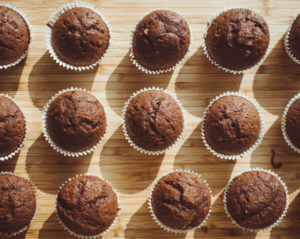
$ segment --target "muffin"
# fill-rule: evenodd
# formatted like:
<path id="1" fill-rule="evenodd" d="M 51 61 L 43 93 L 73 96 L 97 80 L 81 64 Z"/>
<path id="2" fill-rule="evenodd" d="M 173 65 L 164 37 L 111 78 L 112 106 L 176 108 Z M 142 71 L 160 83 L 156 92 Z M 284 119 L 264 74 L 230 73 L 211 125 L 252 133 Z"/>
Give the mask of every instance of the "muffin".
<path id="1" fill-rule="evenodd" d="M 69 156 L 81 156 L 93 151 L 105 133 L 106 129 L 106 116 L 104 108 L 97 98 L 89 92 L 79 89 L 68 89 L 58 93 L 58 94 L 52 98 L 44 110 L 43 123 L 43 130 L 46 138 L 52 147 L 62 154 Z"/>
<path id="2" fill-rule="evenodd" d="M 300 14 L 298 14 L 298 15 L 294 20 L 285 36 L 285 40 L 284 42 L 286 51 L 290 58 L 296 62 L 296 63 L 300 64 Z"/>
<path id="3" fill-rule="evenodd" d="M 262 17 L 256 13 L 248 9 L 238 8 L 234 8 L 220 13 L 211 21 L 204 36 L 205 41 L 204 46 L 204 51 L 209 60 L 215 65 L 224 70 L 233 73 L 241 73 L 255 66 L 261 62 L 265 55 L 268 47 L 270 38 L 268 25 Z"/>
<path id="4" fill-rule="evenodd" d="M 161 73 L 173 70 L 178 63 L 184 58 L 188 51 L 191 39 L 191 34 L 189 26 L 186 20 L 182 16 L 175 12 L 168 10 L 161 9 L 159 10 L 155 10 L 146 15 L 142 19 L 137 25 L 134 30 L 132 38 L 132 49 L 131 58 L 133 62 L 138 68 L 146 73 Z"/>
<path id="5" fill-rule="evenodd" d="M 0 3 L 0 22 L 3 24 L 0 24 L 0 69 L 5 69 L 9 67 L 17 64 L 24 59 L 27 53 L 29 47 L 30 39 L 30 30 L 28 22 L 25 19 L 23 14 L 13 7 L 7 4 Z"/>
<path id="6" fill-rule="evenodd" d="M 101 179 L 95 176 L 85 176 L 81 175 L 71 179 L 61 186 L 57 196 L 57 212 L 59 219 L 62 224 L 70 233 L 79 237 L 95 237 L 101 235 L 109 230 L 116 220 L 119 212 L 117 195 L 110 185 Z"/>
<path id="7" fill-rule="evenodd" d="M 206 182 L 201 177 L 194 173 L 186 171 L 175 171 L 161 178 L 154 187 L 149 200 L 149 204 L 150 210 L 155 221 L 165 230 L 173 232 L 186 232 L 186 231 L 198 228 L 202 225 L 210 214 L 211 200 L 211 192 Z"/>
<path id="8" fill-rule="evenodd" d="M 216 98 L 212 101 L 207 109 L 203 119 L 202 136 L 206 147 L 214 154 L 219 157 L 227 159 L 236 159 L 253 150 L 260 143 L 262 136 L 262 117 L 255 102 L 252 100 L 241 94 L 228 92 Z"/>
<path id="9" fill-rule="evenodd" d="M 254 231 L 263 230 L 274 226 L 279 223 L 286 212 L 288 205 L 288 196 L 286 188 L 284 184 L 276 174 L 265 170 L 253 169 L 254 170 L 247 171 L 238 176 L 231 181 L 225 192 L 224 199 L 225 209 L 232 221 L 244 230 Z"/>
<path id="10" fill-rule="evenodd" d="M 109 28 L 102 16 L 100 12 L 88 5 L 81 6 L 80 3 L 69 4 L 63 7 L 63 11 L 58 11 L 52 18 L 48 24 L 50 28 L 49 37 L 50 43 L 49 50 L 53 58 L 62 66 L 74 66 L 69 69 L 78 69 L 82 70 L 89 69 L 97 65 L 109 46 L 110 34 Z"/>
<path id="11" fill-rule="evenodd" d="M 177 99 L 162 89 L 148 88 L 139 91 L 133 94 L 126 104 L 123 110 L 123 130 L 126 138 L 133 147 L 139 151 L 148 154 L 161 154 L 176 143 L 179 139 L 183 132 L 184 126 L 184 119 L 180 104 Z"/>
<path id="12" fill-rule="evenodd" d="M 13 236 L 18 234 L 26 230 L 33 219 L 36 211 L 37 205 L 35 190 L 31 182 L 19 176 L 6 172 L 2 172 L 0 175 L 0 236 Z"/>
<path id="13" fill-rule="evenodd" d="M 9 159 L 13 157 L 20 151 L 22 146 L 25 139 L 26 131 L 26 124 L 24 116 L 21 110 L 18 106 L 13 100 L 12 98 L 6 95 L 0 94 L 0 161 Z"/>
<path id="14" fill-rule="evenodd" d="M 292 98 L 286 107 L 283 114 L 282 119 L 282 130 L 284 138 L 288 145 L 298 153 L 300 153 L 300 93 L 299 93 Z"/>

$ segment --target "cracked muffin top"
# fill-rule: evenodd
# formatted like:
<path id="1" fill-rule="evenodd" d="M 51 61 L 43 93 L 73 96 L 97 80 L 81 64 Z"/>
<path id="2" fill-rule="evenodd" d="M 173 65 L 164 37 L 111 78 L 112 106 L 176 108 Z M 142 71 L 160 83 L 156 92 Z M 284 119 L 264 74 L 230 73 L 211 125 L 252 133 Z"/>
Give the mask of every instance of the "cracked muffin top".
<path id="1" fill-rule="evenodd" d="M 237 222 L 242 227 L 250 229 L 262 229 L 268 227 L 278 220 L 284 211 L 286 204 L 286 200 L 287 198 L 285 189 L 279 180 L 273 175 L 264 171 L 251 171 L 242 174 L 233 180 L 226 194 L 226 206 L 229 213 L 236 223 Z"/>
<path id="2" fill-rule="evenodd" d="M 90 149 L 97 144 L 104 134 L 106 129 L 106 117 L 104 109 L 100 102 L 95 96 L 88 92 L 80 90 L 71 90 L 63 93 L 57 96 L 51 103 L 47 112 L 47 132 L 56 145 L 61 148 L 69 151 L 78 152 Z"/>
<path id="3" fill-rule="evenodd" d="M 300 14 L 299 14 L 294 21 L 291 27 L 289 38 L 289 47 L 294 57 L 296 57 L 299 61 L 300 59 Z"/>
<path id="4" fill-rule="evenodd" d="M 171 228 L 183 230 L 190 229 L 199 226 L 206 218 L 210 210 L 211 202 L 210 190 L 204 180 L 193 173 L 187 172 L 173 172 L 161 178 L 156 185 L 152 193 L 151 202 L 152 208 L 154 213 L 160 222 Z"/>
<path id="5" fill-rule="evenodd" d="M 5 65 L 10 64 L 18 60 L 27 50 L 29 46 L 30 40 L 30 32 L 29 27 L 23 17 L 17 12 L 10 8 L 4 6 L 0 6 L 0 61 L 0 65 Z"/>
<path id="6" fill-rule="evenodd" d="M 205 43 L 209 56 L 221 66 L 229 69 L 238 71 L 247 69 L 253 66 L 259 62 L 265 54 L 269 44 L 269 29 L 267 24 L 261 16 L 251 10 L 245 9 L 232 9 L 223 13 L 213 20 L 213 21 L 208 28 L 207 34 L 205 38 Z"/>
<path id="7" fill-rule="evenodd" d="M 117 215 L 119 210 L 117 196 L 110 185 L 101 179 L 95 176 L 78 176 L 65 183 L 60 189 L 57 196 L 57 212 L 60 219 L 67 228 L 73 232 L 85 236 L 94 236 L 104 232 L 104 231 L 110 227 Z"/>
<path id="8" fill-rule="evenodd" d="M 141 20 L 137 26 L 133 36 L 133 54 L 138 63 L 149 70 L 158 70 L 169 69 L 175 65 L 184 57 L 188 50 L 190 43 L 190 30 L 188 24 L 183 17 L 174 12 L 167 10 L 157 10 L 148 14 Z"/>
<path id="9" fill-rule="evenodd" d="M 125 113 L 125 122 L 127 133 L 131 140 L 138 146 L 146 150 L 155 151 L 165 150 L 175 142 L 182 132 L 184 124 L 183 114 L 180 107 L 174 98 L 167 93 L 161 90 L 149 90 L 141 93 L 134 97 L 130 102 Z"/>
<path id="10" fill-rule="evenodd" d="M 36 209 L 36 200 L 35 191 L 32 184 L 24 178 L 19 177 L 14 175 L 4 173 L 0 175 L 0 234 L 3 233 L 10 234 L 18 231 L 29 225 L 34 216 Z"/>
<path id="11" fill-rule="evenodd" d="M 77 7 L 66 11 L 59 17 L 54 25 L 50 26 L 52 29 L 52 46 L 59 59 L 68 64 L 75 66 L 88 66 L 98 61 L 103 55 L 108 47 L 110 37 L 109 28 L 103 20 L 100 15 L 99 15 L 90 9 L 81 7 Z"/>
<path id="12" fill-rule="evenodd" d="M 290 107 L 285 118 L 286 124 L 285 129 L 286 127 L 286 133 L 291 142 L 298 148 L 300 149 L 300 99 L 297 99 Z"/>
<path id="13" fill-rule="evenodd" d="M 15 102 L 8 98 L 0 95 L 0 157 L 6 156 L 12 153 L 17 150 L 22 143 L 24 139 L 26 131 L 26 125 L 24 116 L 19 107 L 15 103 Z"/>
<path id="14" fill-rule="evenodd" d="M 242 153 L 249 149 L 257 140 L 259 136 L 261 125 L 259 114 L 255 106 L 245 98 L 238 96 L 231 95 L 222 97 L 214 102 L 209 108 L 204 119 L 204 129 L 205 139 L 212 149 L 219 153 L 226 155 L 237 155 Z"/>

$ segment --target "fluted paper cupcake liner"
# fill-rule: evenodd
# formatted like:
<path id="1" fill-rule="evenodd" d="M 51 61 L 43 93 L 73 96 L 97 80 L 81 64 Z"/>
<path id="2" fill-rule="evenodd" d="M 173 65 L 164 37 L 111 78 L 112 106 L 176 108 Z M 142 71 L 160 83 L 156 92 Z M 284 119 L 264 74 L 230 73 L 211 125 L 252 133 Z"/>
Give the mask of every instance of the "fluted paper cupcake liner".
<path id="1" fill-rule="evenodd" d="M 147 88 L 141 89 L 131 95 L 130 97 L 123 108 L 122 113 L 122 122 L 123 120 L 122 126 L 123 132 L 126 139 L 130 145 L 131 146 L 138 151 L 145 154 L 150 155 L 159 155 L 163 154 L 168 150 L 175 146 L 182 137 L 184 133 L 185 129 L 185 120 L 183 112 L 183 108 L 180 102 L 175 95 L 171 93 L 164 89 L 155 87 L 151 87 Z M 125 118 L 127 109 L 132 99 L 136 97 L 138 95 L 144 92 L 150 91 L 152 90 L 157 90 L 162 91 L 167 94 L 169 95 L 176 101 L 180 108 L 182 113 L 183 119 L 183 127 L 182 131 L 174 143 L 165 149 L 164 150 L 154 151 L 147 150 L 142 148 L 134 143 L 128 134 L 126 126 L 126 122 Z"/>
<path id="2" fill-rule="evenodd" d="M 222 10 L 216 13 L 209 21 L 204 32 L 203 37 L 204 40 L 203 45 L 202 45 L 205 56 L 207 57 L 211 64 L 215 65 L 215 66 L 224 71 L 228 73 L 237 74 L 242 74 L 247 72 L 253 69 L 262 64 L 268 54 L 269 50 L 269 46 L 268 44 L 268 48 L 265 53 L 261 60 L 254 65 L 246 69 L 242 70 L 235 70 L 227 68 L 222 66 L 213 59 L 210 56 L 207 50 L 206 42 L 205 41 L 207 33 L 208 30 L 213 21 L 219 16 L 225 12 L 232 9 L 245 9 L 252 10 L 250 9 L 245 7 L 237 6 L 233 6 L 235 7 L 231 7 L 225 8 Z"/>
<path id="3" fill-rule="evenodd" d="M 0 157 L 0 162 L 3 161 L 5 161 L 11 159 L 19 153 L 23 146 L 25 142 L 27 134 L 27 124 L 26 119 L 24 113 L 21 108 L 20 106 L 13 98 L 6 94 L 0 93 L 0 96 L 2 96 L 7 98 L 13 101 L 17 106 L 20 110 L 24 118 L 25 128 L 25 132 L 24 137 L 22 142 L 16 150 L 9 154 L 5 156 Z"/>
<path id="4" fill-rule="evenodd" d="M 214 155 L 220 158 L 230 160 L 234 160 L 239 159 L 243 157 L 248 154 L 252 153 L 261 143 L 263 138 L 264 128 L 264 120 L 260 107 L 257 102 L 253 99 L 244 94 L 237 92 L 226 92 L 214 98 L 209 104 L 205 111 L 202 122 L 201 127 L 201 134 L 204 144 L 209 151 Z M 241 154 L 233 155 L 227 155 L 220 153 L 216 151 L 210 146 L 206 140 L 205 135 L 205 125 L 206 115 L 209 109 L 216 101 L 225 96 L 238 96 L 243 98 L 247 100 L 254 105 L 259 115 L 261 125 L 260 126 L 259 136 L 258 137 L 255 143 L 248 149 L 242 153 Z"/>
<path id="5" fill-rule="evenodd" d="M 245 231 L 254 232 L 256 233 L 259 232 L 272 228 L 278 225 L 282 220 L 286 214 L 289 206 L 289 197 L 288 190 L 286 185 L 280 177 L 275 173 L 273 171 L 260 168 L 250 168 L 250 169 L 243 171 L 233 178 L 227 186 L 224 192 L 223 202 L 224 204 L 224 208 L 227 215 L 231 220 L 233 224 L 237 226 L 239 228 Z M 227 193 L 233 181 L 238 177 L 247 172 L 251 172 L 252 171 L 261 171 L 266 172 L 276 177 L 280 182 L 284 188 L 286 195 L 286 203 L 285 208 L 280 217 L 271 225 L 261 229 L 252 229 L 243 227 L 236 222 L 231 216 L 227 208 Z"/>
<path id="6" fill-rule="evenodd" d="M 59 216 L 57 212 L 57 199 L 59 191 L 62 189 L 65 184 L 74 179 L 81 176 L 95 176 L 101 179 L 111 186 L 112 189 L 116 195 L 118 204 L 118 208 L 120 205 L 120 199 L 117 191 L 112 185 L 110 182 L 105 180 L 101 178 L 96 175 L 90 174 L 79 174 L 75 176 L 71 178 L 70 178 L 63 183 L 59 188 L 56 199 L 55 203 L 56 205 L 56 213 L 59 224 L 61 224 L 65 231 L 66 231 L 73 236 L 74 236 L 81 239 L 95 239 L 100 237 L 109 232 L 116 224 L 118 220 L 120 213 L 121 209 L 119 208 L 118 212 L 111 225 L 103 232 L 93 236 L 87 236 L 78 234 L 69 229 L 62 221 Z"/>
<path id="7" fill-rule="evenodd" d="M 192 39 L 193 41 L 192 34 L 192 30 L 190 25 L 183 15 L 183 14 L 180 13 L 172 9 L 166 8 L 156 8 L 158 9 L 154 9 L 148 12 L 143 15 L 142 16 L 132 30 L 130 36 L 130 45 L 131 43 L 130 50 L 130 58 L 133 64 L 141 71 L 147 74 L 158 74 L 167 73 L 172 71 L 185 60 L 188 55 L 189 55 L 192 44 Z M 186 53 L 182 59 L 178 61 L 175 65 L 167 69 L 155 70 L 151 70 L 141 65 L 140 65 L 138 61 L 134 55 L 133 50 L 133 37 L 135 32 L 138 25 L 143 19 L 144 17 L 153 12 L 158 10 L 166 10 L 171 11 L 181 16 L 187 23 L 189 27 L 190 33 L 190 43 Z"/>
<path id="8" fill-rule="evenodd" d="M 290 49 L 289 44 L 289 38 L 291 29 L 293 24 L 296 19 L 300 14 L 300 12 L 294 19 L 290 26 L 289 26 L 288 30 L 285 35 L 284 38 L 284 44 L 285 50 L 287 54 L 295 63 L 300 64 L 300 59 L 297 59 L 293 54 Z"/>
<path id="9" fill-rule="evenodd" d="M 30 182 L 33 190 L 34 192 L 36 203 L 36 209 L 34 214 L 29 224 L 23 228 L 16 232 L 10 233 L 1 233 L 0 231 L 0 238 L 1 236 L 6 237 L 14 237 L 24 232 L 29 228 L 30 224 L 34 221 L 36 214 L 38 210 L 38 201 L 36 193 L 36 190 L 32 182 L 25 178 L 21 176 L 11 172 L 0 172 L 0 175 L 5 175 L 7 174 L 15 176 L 26 180 Z"/>
<path id="10" fill-rule="evenodd" d="M 87 8 L 93 11 L 101 17 L 104 22 L 107 26 L 108 27 L 110 36 L 107 48 L 101 57 L 94 63 L 87 66 L 75 66 L 67 63 L 61 60 L 57 55 L 55 51 L 52 46 L 52 40 L 51 42 L 52 35 L 52 31 L 51 27 L 47 27 L 46 34 L 46 46 L 50 54 L 50 55 L 56 63 L 60 66 L 69 70 L 79 71 L 83 71 L 90 70 L 94 68 L 99 65 L 101 61 L 106 54 L 111 44 L 112 40 L 112 34 L 110 25 L 106 18 L 104 16 L 98 9 L 86 2 L 76 2 L 74 3 L 69 3 L 59 8 L 51 17 L 47 24 L 49 26 L 54 26 L 59 17 L 67 11 L 74 8 Z"/>
<path id="11" fill-rule="evenodd" d="M 106 135 L 107 131 L 107 122 L 108 122 L 107 118 L 107 114 L 104 106 L 97 96 L 85 89 L 73 87 L 72 87 L 60 91 L 50 99 L 50 100 L 46 105 L 43 110 L 42 115 L 42 131 L 44 136 L 46 140 L 55 151 L 65 156 L 72 157 L 79 157 L 87 155 L 93 152 L 94 152 L 101 142 Z M 75 152 L 66 150 L 60 147 L 53 141 L 48 133 L 47 128 L 47 116 L 49 108 L 51 104 L 54 100 L 56 98 L 60 95 L 66 92 L 72 91 L 76 90 L 87 92 L 96 97 L 102 106 L 105 114 L 106 124 L 105 132 L 99 140 L 97 144 L 93 146 L 89 149 L 83 151 Z"/>
<path id="12" fill-rule="evenodd" d="M 0 6 L 4 6 L 5 7 L 10 8 L 22 16 L 22 17 L 26 23 L 27 27 L 28 25 L 29 35 L 29 42 L 28 47 L 21 57 L 14 62 L 6 65 L 0 65 L 0 70 L 9 68 L 17 65 L 27 56 L 29 48 L 31 41 L 32 33 L 31 29 L 32 29 L 31 25 L 28 19 L 24 13 L 15 7 L 8 3 L 0 3 Z"/>
<path id="13" fill-rule="evenodd" d="M 207 222 L 207 220 L 210 215 L 212 211 L 212 201 L 211 199 L 211 203 L 210 208 L 208 213 L 204 219 L 199 225 L 194 227 L 194 228 L 182 230 L 178 229 L 175 229 L 167 226 L 159 220 L 155 214 L 155 213 L 152 206 L 152 195 L 155 188 L 160 179 L 172 173 L 177 172 L 186 172 L 191 173 L 197 176 L 198 177 L 203 179 L 209 190 L 210 194 L 210 197 L 212 200 L 212 192 L 206 180 L 199 174 L 193 171 L 189 170 L 187 170 L 177 169 L 163 175 L 163 176 L 156 180 L 151 190 L 150 195 L 148 199 L 148 207 L 150 211 L 151 215 L 153 219 L 156 223 L 159 226 L 164 230 L 168 232 L 177 233 L 186 233 L 200 228 L 206 224 Z"/>
<path id="14" fill-rule="evenodd" d="M 300 148 L 297 148 L 292 142 L 289 138 L 286 132 L 286 118 L 288 111 L 292 105 L 296 100 L 300 99 L 300 93 L 298 93 L 290 100 L 284 110 L 281 120 L 281 127 L 283 136 L 285 141 L 291 149 L 293 149 L 296 153 L 300 154 Z"/>

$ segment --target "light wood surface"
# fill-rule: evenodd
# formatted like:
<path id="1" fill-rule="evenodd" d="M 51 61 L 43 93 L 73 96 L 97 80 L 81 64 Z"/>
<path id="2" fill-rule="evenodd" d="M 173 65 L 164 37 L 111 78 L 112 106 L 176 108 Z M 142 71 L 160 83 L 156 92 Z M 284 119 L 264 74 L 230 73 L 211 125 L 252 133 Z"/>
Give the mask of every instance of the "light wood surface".
<path id="1" fill-rule="evenodd" d="M 300 66 L 292 62 L 285 54 L 282 39 L 292 19 L 300 10 L 299 0 L 178 0 L 146 0 L 142 1 L 126 0 L 89 1 L 101 10 L 111 24 L 113 44 L 97 70 L 81 73 L 69 72 L 58 67 L 50 58 L 45 48 L 45 25 L 50 15 L 59 7 L 69 1 L 51 0 L 52 1 L 25 0 L 9 1 L 25 13 L 31 21 L 33 38 L 28 57 L 25 62 L 14 68 L 0 72 L 0 91 L 8 93 L 20 104 L 25 113 L 29 126 L 29 133 L 25 145 L 17 159 L 0 164 L 0 170 L 11 170 L 30 179 L 37 187 L 39 203 L 39 208 L 36 218 L 27 232 L 18 238 L 41 238 L 45 239 L 64 238 L 71 238 L 57 222 L 55 212 L 55 195 L 60 184 L 70 177 L 83 173 L 94 173 L 110 181 L 120 193 L 122 211 L 116 227 L 103 238 L 147 239 L 152 238 L 276 238 L 299 238 L 300 232 L 300 156 L 293 152 L 283 141 L 280 128 L 280 118 L 284 107 L 291 97 L 300 91 Z M 60 90 L 71 86 L 89 89 L 101 99 L 107 109 L 109 123 L 107 137 L 93 155 L 78 159 L 64 158 L 53 151 L 41 136 L 41 109 L 53 94 Z M 236 76 L 222 72 L 208 62 L 200 47 L 203 41 L 202 35 L 207 21 L 218 10 L 231 5 L 240 5 L 249 7 L 263 15 L 269 24 L 271 35 L 270 49 L 266 61 L 259 67 L 246 74 Z M 285 219 L 276 228 L 257 234 L 243 232 L 235 227 L 225 215 L 222 200 L 222 192 L 229 180 L 239 172 L 251 167 L 261 167 L 272 170 L 270 162 L 272 149 L 276 151 L 275 162 L 282 162 L 282 167 L 274 170 L 286 181 L 290 196 L 290 209 Z M 205 149 L 200 136 L 200 124 L 203 112 L 209 101 L 222 92 L 231 90 L 243 92 L 256 99 L 262 107 L 266 123 L 266 129 L 263 143 L 253 154 L 235 162 L 217 159 Z M 151 157 L 143 155 L 130 148 L 121 131 L 121 109 L 128 97 L 136 90 L 151 86 L 163 87 L 175 93 L 184 106 L 184 113 L 187 120 L 187 127 L 183 138 L 177 146 L 160 157 Z M 169 7 L 182 12 L 192 27 L 193 41 L 191 55 L 173 73 L 156 76 L 146 75 L 140 72 L 131 64 L 128 55 L 130 31 L 143 13 L 158 7 Z M 171 234 L 163 231 L 152 221 L 146 203 L 149 192 L 154 180 L 163 174 L 177 168 L 190 169 L 202 174 L 211 186 L 213 193 L 213 212 L 208 221 L 207 227 L 182 235 Z"/>

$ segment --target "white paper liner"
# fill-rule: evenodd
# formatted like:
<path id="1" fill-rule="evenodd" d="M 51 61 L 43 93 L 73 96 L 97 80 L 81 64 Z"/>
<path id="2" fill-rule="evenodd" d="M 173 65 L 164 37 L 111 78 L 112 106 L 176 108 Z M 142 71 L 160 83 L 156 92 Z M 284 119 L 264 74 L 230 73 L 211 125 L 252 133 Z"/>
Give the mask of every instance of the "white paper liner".
<path id="1" fill-rule="evenodd" d="M 290 33 L 292 26 L 296 19 L 300 14 L 300 12 L 294 19 L 290 26 L 289 26 L 288 30 L 285 35 L 284 38 L 284 44 L 285 50 L 287 54 L 295 63 L 300 64 L 300 59 L 298 59 L 294 56 L 289 47 L 289 39 Z"/>
<path id="2" fill-rule="evenodd" d="M 45 106 L 42 113 L 42 131 L 44 136 L 46 140 L 55 151 L 65 156 L 72 157 L 79 157 L 87 155 L 91 153 L 96 150 L 96 149 L 99 145 L 104 137 L 106 136 L 107 130 L 107 125 L 108 121 L 107 118 L 107 114 L 103 104 L 102 103 L 99 99 L 98 99 L 99 98 L 89 91 L 85 89 L 73 87 L 72 87 L 60 91 L 50 99 L 50 100 Z M 51 138 L 47 131 L 47 114 L 50 106 L 54 99 L 63 93 L 71 91 L 77 91 L 75 90 L 83 91 L 95 96 L 102 106 L 104 110 L 106 122 L 106 126 L 105 131 L 101 138 L 99 140 L 97 144 L 91 147 L 91 148 L 84 151 L 74 152 L 63 149 L 56 144 Z"/>
<path id="3" fill-rule="evenodd" d="M 145 154 L 150 155 L 159 155 L 163 154 L 168 150 L 178 143 L 178 142 L 182 137 L 184 133 L 185 129 L 185 124 L 186 124 L 183 112 L 183 108 L 180 102 L 175 95 L 171 93 L 164 89 L 156 87 L 151 87 L 147 88 L 141 89 L 131 95 L 131 96 L 125 104 L 122 111 L 122 122 L 123 120 L 122 126 L 123 132 L 126 139 L 131 146 L 138 151 Z M 138 95 L 144 92 L 150 91 L 152 90 L 158 90 L 168 94 L 169 95 L 176 101 L 180 108 L 182 113 L 183 119 L 183 127 L 182 131 L 173 144 L 166 148 L 167 149 L 156 151 L 152 151 L 144 149 L 137 145 L 133 142 L 128 134 L 126 126 L 126 122 L 125 118 L 127 109 L 132 99 L 136 97 Z"/>
<path id="4" fill-rule="evenodd" d="M 112 184 L 108 181 L 107 181 L 96 175 L 90 174 L 79 174 L 75 176 L 71 178 L 70 178 L 63 183 L 59 188 L 58 192 L 60 191 L 65 184 L 74 179 L 81 176 L 95 176 L 101 179 L 108 184 L 109 184 L 116 195 L 119 209 L 117 214 L 112 223 L 105 231 L 99 234 L 92 236 L 87 236 L 78 234 L 72 231 L 63 223 L 58 214 L 57 209 L 57 200 L 58 194 L 57 192 L 56 202 L 55 200 L 56 208 L 56 213 L 59 224 L 61 224 L 65 231 L 78 238 L 83 239 L 95 239 L 109 232 L 116 224 L 121 211 L 120 207 L 120 199 L 117 191 L 113 188 Z"/>
<path id="5" fill-rule="evenodd" d="M 8 3 L 0 3 L 0 6 L 2 6 L 10 8 L 22 16 L 22 17 L 26 23 L 27 27 L 28 25 L 29 35 L 29 42 L 28 47 L 21 57 L 19 59 L 12 63 L 5 65 L 0 65 L 0 70 L 9 68 L 15 66 L 21 62 L 27 55 L 31 41 L 32 35 L 31 30 L 32 28 L 30 23 L 28 19 L 25 14 L 15 7 Z"/>
<path id="6" fill-rule="evenodd" d="M 172 71 L 179 65 L 184 61 L 189 54 L 191 49 L 193 39 L 192 36 L 192 30 L 190 25 L 183 15 L 184 14 L 179 13 L 179 12 L 172 9 L 166 8 L 158 8 L 150 11 L 149 11 L 143 15 L 142 16 L 132 30 L 130 36 L 130 45 L 131 43 L 130 49 L 130 53 L 129 55 L 132 62 L 139 70 L 147 74 L 158 74 L 167 73 Z M 133 50 L 133 44 L 132 46 L 133 41 L 133 37 L 135 32 L 138 25 L 143 19 L 145 17 L 149 14 L 158 10 L 165 10 L 173 12 L 179 15 L 187 22 L 190 32 L 190 42 L 186 53 L 181 60 L 180 60 L 173 66 L 171 68 L 159 70 L 151 70 L 139 64 L 137 60 L 134 55 Z"/>
<path id="7" fill-rule="evenodd" d="M 260 107 L 257 102 L 253 99 L 244 94 L 237 92 L 226 92 L 214 98 L 209 104 L 205 111 L 202 122 L 201 127 L 201 134 L 204 144 L 209 151 L 214 155 L 220 158 L 230 160 L 234 160 L 239 159 L 252 152 L 261 144 L 263 138 L 264 128 L 264 119 Z M 259 115 L 261 125 L 260 128 L 259 135 L 255 143 L 248 149 L 242 153 L 241 154 L 233 155 L 227 155 L 220 153 L 216 151 L 210 146 L 206 140 L 205 135 L 205 125 L 206 115 L 209 109 L 216 101 L 225 96 L 238 96 L 243 98 L 247 100 L 255 106 Z"/>
<path id="8" fill-rule="evenodd" d="M 0 175 L 5 175 L 7 174 L 15 176 L 25 180 L 31 183 L 32 189 L 35 195 L 36 205 L 36 209 L 34 214 L 29 224 L 23 228 L 16 232 L 10 233 L 1 233 L 0 231 L 0 237 L 13 237 L 22 233 L 28 229 L 30 224 L 34 221 L 36 214 L 38 210 L 38 201 L 36 193 L 36 190 L 32 182 L 25 178 L 12 172 L 0 172 Z"/>
<path id="9" fill-rule="evenodd" d="M 300 148 L 297 148 L 292 142 L 289 138 L 286 132 L 286 116 L 288 112 L 288 111 L 292 105 L 296 100 L 300 99 L 300 93 L 298 93 L 290 100 L 284 110 L 281 120 L 281 127 L 283 136 L 285 141 L 291 149 L 293 149 L 296 153 L 300 154 Z"/>
<path id="10" fill-rule="evenodd" d="M 204 41 L 202 46 L 205 55 L 212 64 L 216 66 L 220 69 L 226 72 L 234 74 L 242 74 L 247 72 L 262 64 L 268 54 L 269 50 L 269 45 L 268 43 L 268 47 L 264 55 L 259 62 L 258 62 L 254 65 L 246 69 L 240 71 L 227 68 L 222 66 L 213 59 L 210 56 L 207 50 L 206 44 L 205 41 L 208 29 L 214 20 L 223 13 L 229 10 L 234 9 L 245 9 L 252 10 L 246 7 L 236 6 L 233 7 L 224 8 L 223 10 L 222 10 L 216 13 L 209 21 L 204 32 L 203 37 Z"/>
<path id="11" fill-rule="evenodd" d="M 106 55 L 109 48 L 111 44 L 112 35 L 111 28 L 110 24 L 104 16 L 98 9 L 86 2 L 76 2 L 74 3 L 69 3 L 59 8 L 50 18 L 50 19 L 47 24 L 46 35 L 46 46 L 50 54 L 50 55 L 56 63 L 60 66 L 69 70 L 79 71 L 83 71 L 90 70 L 99 65 L 104 56 Z M 52 29 L 48 26 L 53 26 L 61 15 L 73 8 L 87 8 L 93 11 L 101 17 L 104 22 L 107 26 L 108 27 L 110 36 L 107 48 L 106 49 L 102 56 L 94 63 L 90 65 L 86 66 L 74 66 L 65 62 L 60 59 L 59 58 L 56 53 L 52 46 L 52 40 L 51 42 L 52 34 Z"/>
<path id="12" fill-rule="evenodd" d="M 206 180 L 199 174 L 193 171 L 185 169 L 186 170 L 178 169 L 177 169 L 170 172 L 163 175 L 163 176 L 156 180 L 151 190 L 150 195 L 148 199 L 148 207 L 150 211 L 151 215 L 153 219 L 156 223 L 159 226 L 163 229 L 168 232 L 177 233 L 186 233 L 190 231 L 193 231 L 200 228 L 206 224 L 207 220 L 210 215 L 212 211 L 212 192 Z M 193 228 L 189 229 L 182 230 L 178 229 L 175 229 L 167 226 L 159 220 L 155 214 L 153 209 L 152 206 L 152 195 L 155 188 L 158 182 L 164 177 L 175 172 L 184 172 L 191 173 L 202 179 L 203 179 L 209 190 L 210 194 L 211 201 L 210 208 L 208 213 L 202 222 L 197 226 Z"/>
<path id="13" fill-rule="evenodd" d="M 240 173 L 231 180 L 227 186 L 224 192 L 223 202 L 225 211 L 228 217 L 231 219 L 232 223 L 241 229 L 245 231 L 254 232 L 260 232 L 269 229 L 278 225 L 286 214 L 289 206 L 289 197 L 288 190 L 286 185 L 283 181 L 277 174 L 270 170 L 268 170 L 261 168 L 251 168 L 249 169 L 244 171 Z M 226 199 L 227 192 L 229 189 L 233 181 L 238 177 L 247 172 L 251 172 L 252 171 L 261 171 L 266 172 L 276 177 L 280 182 L 284 188 L 286 195 L 286 203 L 285 208 L 280 217 L 271 225 L 261 229 L 252 229 L 243 227 L 236 222 L 231 216 L 227 208 L 226 202 L 227 204 L 227 197 Z"/>
<path id="14" fill-rule="evenodd" d="M 11 159 L 19 153 L 23 146 L 25 142 L 27 134 L 27 124 L 26 120 L 25 115 L 20 106 L 13 98 L 6 94 L 0 93 L 0 96 L 2 96 L 7 98 L 14 102 L 17 106 L 21 112 L 23 116 L 25 125 L 24 124 L 25 130 L 25 132 L 24 137 L 22 142 L 16 150 L 8 155 L 0 157 L 0 162 L 3 161 L 5 161 Z"/>

